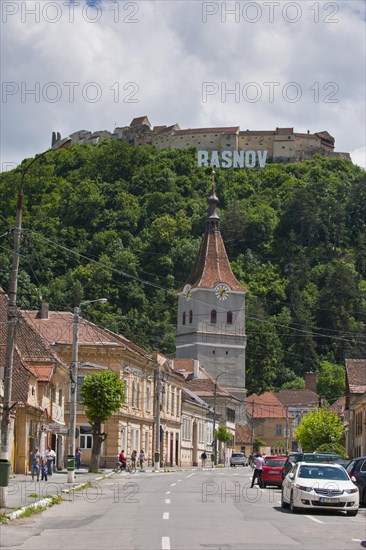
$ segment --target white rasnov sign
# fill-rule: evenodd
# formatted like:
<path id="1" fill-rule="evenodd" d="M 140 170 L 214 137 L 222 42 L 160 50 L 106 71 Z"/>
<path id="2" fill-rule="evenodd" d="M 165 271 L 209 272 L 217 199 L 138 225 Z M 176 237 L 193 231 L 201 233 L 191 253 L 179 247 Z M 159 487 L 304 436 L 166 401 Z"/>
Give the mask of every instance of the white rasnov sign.
<path id="1" fill-rule="evenodd" d="M 221 168 L 229 168 L 234 167 L 245 168 L 243 167 L 253 168 L 257 165 L 262 168 L 265 166 L 268 150 L 260 151 L 261 150 L 255 151 L 251 150 L 245 151 L 231 151 L 227 150 L 222 152 L 214 151 L 198 151 L 198 166 Z"/>

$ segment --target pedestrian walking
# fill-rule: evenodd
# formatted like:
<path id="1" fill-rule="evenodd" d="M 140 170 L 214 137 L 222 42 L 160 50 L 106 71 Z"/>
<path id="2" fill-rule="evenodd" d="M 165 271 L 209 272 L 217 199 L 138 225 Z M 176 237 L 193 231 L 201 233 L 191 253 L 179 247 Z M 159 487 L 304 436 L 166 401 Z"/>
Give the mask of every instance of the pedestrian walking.
<path id="1" fill-rule="evenodd" d="M 261 454 L 262 453 L 257 453 L 254 461 L 255 467 L 254 469 L 252 481 L 251 488 L 253 488 L 256 478 L 258 479 L 258 484 L 261 489 L 263 484 L 262 478 L 262 474 L 263 470 L 264 460 Z"/>
<path id="2" fill-rule="evenodd" d="M 38 447 L 35 447 L 33 451 L 33 452 L 30 453 L 30 457 L 31 471 L 32 481 L 34 481 L 35 474 L 38 482 L 39 480 L 41 456 L 41 455 L 38 450 Z"/>
<path id="3" fill-rule="evenodd" d="M 81 458 L 82 454 L 80 449 L 79 446 L 76 450 L 75 455 L 76 467 L 79 471 L 81 464 Z"/>
<path id="4" fill-rule="evenodd" d="M 201 454 L 202 466 L 204 468 L 206 464 L 207 456 L 206 452 L 205 451 Z"/>
<path id="5" fill-rule="evenodd" d="M 54 450 L 50 447 L 48 447 L 45 453 L 46 465 L 47 465 L 48 473 L 49 476 L 52 476 L 53 470 L 53 466 L 56 456 L 56 454 Z"/>
<path id="6" fill-rule="evenodd" d="M 141 449 L 139 456 L 139 460 L 141 471 L 143 468 L 145 457 L 145 455 L 143 449 Z"/>
<path id="7" fill-rule="evenodd" d="M 41 466 L 40 464 L 41 472 L 41 480 L 47 481 L 48 479 L 48 468 L 47 461 L 45 460 L 43 460 Z"/>
<path id="8" fill-rule="evenodd" d="M 134 450 L 131 455 L 131 459 L 132 467 L 136 468 L 136 462 L 137 452 L 138 451 Z"/>

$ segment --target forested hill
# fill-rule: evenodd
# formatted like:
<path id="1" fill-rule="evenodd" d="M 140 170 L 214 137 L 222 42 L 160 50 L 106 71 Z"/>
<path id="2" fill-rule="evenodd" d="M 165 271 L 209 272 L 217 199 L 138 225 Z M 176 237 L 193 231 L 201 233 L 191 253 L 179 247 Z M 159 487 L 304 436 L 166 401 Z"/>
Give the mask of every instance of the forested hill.
<path id="1" fill-rule="evenodd" d="M 208 169 L 198 168 L 194 149 L 157 151 L 149 147 L 133 147 L 121 141 L 107 140 L 98 145 L 76 146 L 50 153 L 33 164 L 26 177 L 18 303 L 21 308 L 38 308 L 41 300 L 48 301 L 52 310 L 70 310 L 81 301 L 107 297 L 109 303 L 84 305 L 83 316 L 124 335 L 147 349 L 158 348 L 164 352 L 173 352 L 176 323 L 176 292 L 185 282 L 197 252 L 204 227 L 211 177 Z M 296 386 L 304 372 L 317 369 L 326 362 L 342 365 L 345 357 L 366 357 L 366 172 L 346 161 L 319 156 L 296 164 L 269 164 L 263 169 L 217 169 L 216 190 L 219 200 L 220 226 L 234 273 L 247 290 L 247 386 L 251 391 Z M 20 174 L 29 159 L 17 170 L 1 174 L 0 262 L 0 284 L 7 292 L 11 263 L 12 235 Z"/>

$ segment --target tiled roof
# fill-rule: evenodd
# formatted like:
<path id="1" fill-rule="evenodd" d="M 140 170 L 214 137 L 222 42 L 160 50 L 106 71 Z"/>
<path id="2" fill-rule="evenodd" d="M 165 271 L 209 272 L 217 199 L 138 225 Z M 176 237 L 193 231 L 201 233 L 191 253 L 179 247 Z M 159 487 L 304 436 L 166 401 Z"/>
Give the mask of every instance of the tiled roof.
<path id="1" fill-rule="evenodd" d="M 147 116 L 140 116 L 142 117 L 137 117 L 132 120 L 130 124 L 131 127 L 133 127 L 147 122 L 149 126 L 151 126 L 149 120 Z"/>
<path id="2" fill-rule="evenodd" d="M 205 128 L 197 128 L 178 130 L 176 131 L 176 135 L 181 135 L 196 134 L 207 133 L 234 134 L 234 135 L 238 133 L 239 131 L 239 126 L 235 127 L 227 127 Z"/>
<path id="3" fill-rule="evenodd" d="M 293 128 L 281 128 L 277 127 L 275 133 L 279 135 L 282 135 L 293 134 Z"/>
<path id="4" fill-rule="evenodd" d="M 259 418 L 286 418 L 286 409 L 272 392 L 266 392 L 260 395 L 253 394 L 247 398 L 247 412 L 250 417 Z M 289 413 L 288 418 L 293 418 Z M 252 404 L 252 403 L 254 403 L 254 408 Z"/>
<path id="5" fill-rule="evenodd" d="M 244 424 L 246 425 L 236 425 L 235 432 L 235 441 L 237 444 L 240 443 L 250 443 L 251 441 L 251 429 L 248 424 Z"/>
<path id="6" fill-rule="evenodd" d="M 346 359 L 345 361 L 347 377 L 350 393 L 362 394 L 366 392 L 366 359 Z"/>
<path id="7" fill-rule="evenodd" d="M 276 131 L 266 130 L 253 131 L 247 130 L 243 130 L 239 132 L 239 136 L 243 136 L 248 135 L 248 136 L 255 135 L 274 135 Z"/>
<path id="8" fill-rule="evenodd" d="M 274 393 L 274 394 L 282 404 L 282 405 L 292 407 L 314 407 L 318 406 L 319 402 L 319 398 L 317 394 L 310 390 L 306 389 L 298 390 L 293 390 L 289 389 L 287 390 L 283 390 Z"/>
<path id="9" fill-rule="evenodd" d="M 329 411 L 333 412 L 339 415 L 343 415 L 346 405 L 346 397 L 344 396 L 342 396 L 329 407 Z"/>
<path id="10" fill-rule="evenodd" d="M 73 323 L 74 317 L 71 312 L 48 312 L 48 319 L 39 319 L 37 311 L 24 311 L 21 315 L 27 320 L 49 345 L 57 343 L 71 345 L 73 338 Z M 100 327 L 80 317 L 79 320 L 79 346 L 85 344 L 103 346 L 119 346 L 130 350 L 144 357 L 149 356 L 147 352 L 121 335 L 118 335 L 106 329 Z"/>
<path id="11" fill-rule="evenodd" d="M 190 376 L 194 371 L 194 359 L 175 359 L 172 362 L 172 368 L 176 373 L 183 369 L 186 371 L 182 373 L 185 379 L 186 386 L 200 396 L 214 396 L 215 386 L 216 384 L 216 395 L 234 398 L 225 388 L 216 383 L 214 378 L 210 376 L 204 368 L 200 366 L 197 378 L 190 378 Z"/>
<path id="12" fill-rule="evenodd" d="M 39 381 L 44 382 L 48 382 L 50 379 L 54 368 L 53 365 L 46 365 L 48 366 L 42 365 L 28 365 L 28 369 L 37 377 Z"/>
<path id="13" fill-rule="evenodd" d="M 227 255 L 221 234 L 219 230 L 212 231 L 206 230 L 202 240 L 201 246 L 191 273 L 187 281 L 193 287 L 206 288 L 210 289 L 214 288 L 217 283 L 225 283 L 229 286 L 231 290 L 236 291 L 245 292 L 246 290 L 238 281 L 232 271 Z"/>

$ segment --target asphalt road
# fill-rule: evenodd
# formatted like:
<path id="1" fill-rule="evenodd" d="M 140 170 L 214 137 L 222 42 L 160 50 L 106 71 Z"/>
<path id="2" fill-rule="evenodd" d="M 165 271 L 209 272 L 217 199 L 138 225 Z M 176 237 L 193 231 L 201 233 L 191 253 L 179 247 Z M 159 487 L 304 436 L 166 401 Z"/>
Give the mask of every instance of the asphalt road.
<path id="1" fill-rule="evenodd" d="M 1 526 L 0 545 L 2 549 L 23 550 L 59 550 L 63 549 L 92 550 L 130 549 L 145 550 L 258 550 L 282 550 L 286 549 L 307 550 L 349 550 L 366 548 L 366 519 L 365 510 L 361 510 L 356 518 L 347 517 L 341 513 L 294 514 L 280 508 L 280 490 L 250 488 L 251 471 L 248 467 L 222 470 L 198 470 L 194 472 L 116 474 L 110 478 L 71 496 L 70 500 L 36 515 Z"/>

